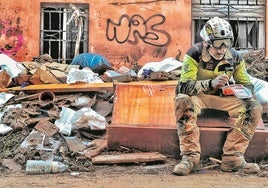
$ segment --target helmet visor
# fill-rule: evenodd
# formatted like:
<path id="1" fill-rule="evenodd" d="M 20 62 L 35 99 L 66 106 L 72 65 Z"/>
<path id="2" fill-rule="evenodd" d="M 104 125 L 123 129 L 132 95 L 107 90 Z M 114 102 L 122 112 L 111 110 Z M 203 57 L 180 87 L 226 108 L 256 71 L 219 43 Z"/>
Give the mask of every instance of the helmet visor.
<path id="1" fill-rule="evenodd" d="M 218 40 L 213 40 L 212 45 L 214 46 L 212 47 L 219 48 L 223 46 L 227 47 L 225 48 L 230 48 L 232 44 L 231 45 L 231 40 L 229 39 L 222 39 Z"/>

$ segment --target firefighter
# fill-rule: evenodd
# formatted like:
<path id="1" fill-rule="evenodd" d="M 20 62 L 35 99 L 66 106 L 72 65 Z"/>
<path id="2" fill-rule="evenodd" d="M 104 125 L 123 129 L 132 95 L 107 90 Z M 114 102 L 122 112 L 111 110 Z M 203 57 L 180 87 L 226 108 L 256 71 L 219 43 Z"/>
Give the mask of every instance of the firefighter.
<path id="1" fill-rule="evenodd" d="M 175 112 L 178 136 L 179 137 L 181 161 L 174 168 L 173 173 L 176 175 L 187 175 L 199 169 L 201 151 L 199 138 L 200 134 L 197 124 L 197 118 L 203 108 L 223 110 L 228 112 L 230 117 L 237 119 L 228 132 L 223 148 L 222 162 L 220 167 L 221 171 L 230 172 L 257 173 L 260 169 L 258 165 L 254 163 L 247 163 L 244 157 L 245 152 L 260 120 L 262 115 L 262 106 L 250 95 L 242 99 L 234 95 L 223 96 L 221 89 L 229 83 L 231 78 L 237 84 L 241 84 L 252 91 L 254 86 L 251 83 L 245 67 L 245 62 L 240 54 L 232 47 L 234 39 L 231 25 L 225 20 L 219 17 L 215 17 L 206 22 L 200 33 L 203 41 L 195 44 L 188 50 L 183 59 L 182 72 L 176 88 L 175 105 Z"/>

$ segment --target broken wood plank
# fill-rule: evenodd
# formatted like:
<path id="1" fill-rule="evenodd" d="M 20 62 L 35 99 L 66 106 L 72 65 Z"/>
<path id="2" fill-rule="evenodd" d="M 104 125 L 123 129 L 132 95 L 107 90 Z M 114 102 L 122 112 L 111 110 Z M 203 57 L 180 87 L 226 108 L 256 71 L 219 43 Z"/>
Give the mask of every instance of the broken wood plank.
<path id="1" fill-rule="evenodd" d="M 18 86 L 16 87 L 4 88 L 0 88 L 0 92 L 13 92 L 24 91 L 30 93 L 36 93 L 46 91 L 48 90 L 55 93 L 75 92 L 92 91 L 104 91 L 102 90 L 112 91 L 114 90 L 114 86 L 117 82 L 108 82 L 104 83 L 89 83 L 69 84 L 49 84 L 31 85 L 23 87 Z M 177 83 L 176 79 L 171 81 L 163 81 L 159 82 L 155 81 L 141 81 L 126 83 L 122 83 L 120 84 L 137 85 L 167 85 L 165 86 L 171 85 L 175 86 Z"/>
<path id="2" fill-rule="evenodd" d="M 57 126 L 46 119 L 41 119 L 34 128 L 40 132 L 45 134 L 50 137 L 56 134 L 59 130 L 59 128 Z"/>
<path id="3" fill-rule="evenodd" d="M 21 170 L 22 168 L 22 166 L 21 165 L 16 163 L 14 160 L 15 159 L 3 159 L 2 162 L 2 166 L 12 170 L 13 172 L 17 172 Z"/>
<path id="4" fill-rule="evenodd" d="M 208 157 L 210 158 L 208 159 L 214 163 L 221 164 L 223 162 L 220 160 L 212 157 Z"/>
<path id="5" fill-rule="evenodd" d="M 89 148 L 84 151 L 86 157 L 90 159 L 93 157 L 97 156 L 98 155 L 106 148 L 107 148 L 107 140 L 106 138 L 104 139 L 96 139 L 91 142 L 96 146 L 93 148 Z"/>
<path id="6" fill-rule="evenodd" d="M 64 137 L 64 139 L 67 145 L 68 149 L 70 153 L 75 154 L 82 151 L 86 148 L 86 147 L 85 143 L 84 145 L 81 139 L 80 141 L 80 139 L 76 137 L 72 137 L 68 136 L 69 137 Z"/>
<path id="7" fill-rule="evenodd" d="M 212 165 L 206 166 L 201 168 L 200 170 L 210 169 L 214 169 L 219 167 L 219 165 L 217 164 Z"/>
<path id="8" fill-rule="evenodd" d="M 19 101 L 32 100 L 40 98 L 39 97 L 39 93 L 36 94 L 28 95 L 23 94 L 25 95 L 21 96 L 16 96 L 14 97 L 14 101 L 19 102 Z"/>
<path id="9" fill-rule="evenodd" d="M 92 158 L 92 163 L 95 164 L 111 164 L 128 163 L 143 163 L 157 161 L 164 161 L 168 158 L 167 157 L 157 152 L 147 152 L 145 153 L 132 153 L 113 155 L 100 155 Z"/>

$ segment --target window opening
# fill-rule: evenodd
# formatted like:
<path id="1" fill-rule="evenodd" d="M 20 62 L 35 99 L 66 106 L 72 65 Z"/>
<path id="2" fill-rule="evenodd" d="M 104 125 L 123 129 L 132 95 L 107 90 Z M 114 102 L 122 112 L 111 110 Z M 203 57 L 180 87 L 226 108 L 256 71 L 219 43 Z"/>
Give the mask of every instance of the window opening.
<path id="1" fill-rule="evenodd" d="M 234 48 L 239 50 L 250 49 L 256 50 L 257 49 L 265 49 L 265 28 L 264 24 L 265 12 L 265 1 L 263 0 L 206 0 L 193 0 L 192 3 L 193 34 L 194 43 L 202 40 L 200 39 L 199 33 L 205 23 L 212 17 L 217 16 L 225 19 L 229 21 L 232 26 L 234 34 Z"/>
<path id="2" fill-rule="evenodd" d="M 61 63 L 65 63 L 69 64 L 74 57 L 80 53 L 87 52 L 88 50 L 88 15 L 89 8 L 88 4 L 80 4 L 58 3 L 41 3 L 41 22 L 40 53 L 43 54 L 47 53 L 56 61 Z"/>

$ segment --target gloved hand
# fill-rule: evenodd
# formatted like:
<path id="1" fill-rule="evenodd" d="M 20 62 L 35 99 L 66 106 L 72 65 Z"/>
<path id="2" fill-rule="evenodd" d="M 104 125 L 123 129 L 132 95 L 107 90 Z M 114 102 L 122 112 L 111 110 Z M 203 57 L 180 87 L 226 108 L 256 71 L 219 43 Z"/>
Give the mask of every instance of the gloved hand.
<path id="1" fill-rule="evenodd" d="M 211 81 L 211 87 L 214 89 L 222 87 L 229 81 L 229 77 L 225 74 L 221 74 L 223 75 L 218 75 L 216 78 Z"/>

